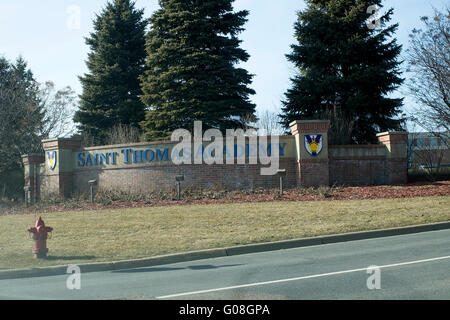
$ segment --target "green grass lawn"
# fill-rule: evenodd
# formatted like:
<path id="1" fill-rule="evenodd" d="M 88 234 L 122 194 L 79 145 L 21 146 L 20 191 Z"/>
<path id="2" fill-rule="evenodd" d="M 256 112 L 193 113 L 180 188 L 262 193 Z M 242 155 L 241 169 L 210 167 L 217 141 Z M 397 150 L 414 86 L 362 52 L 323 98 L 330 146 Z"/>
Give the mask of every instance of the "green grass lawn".
<path id="1" fill-rule="evenodd" d="M 34 225 L 35 215 L 12 215 L 0 216 L 0 269 L 7 269 L 71 264 L 139 258 L 200 249 L 215 248 L 270 241 L 282 240 L 323 235 L 438 222 L 450 220 L 450 196 L 437 197 L 367 200 L 294 202 L 274 202 L 181 206 L 155 207 L 93 211 L 48 213 L 41 215 L 46 224 L 54 228 L 53 237 L 48 241 L 49 257 L 46 261 L 34 259 L 31 250 L 33 243 L 26 230 Z"/>

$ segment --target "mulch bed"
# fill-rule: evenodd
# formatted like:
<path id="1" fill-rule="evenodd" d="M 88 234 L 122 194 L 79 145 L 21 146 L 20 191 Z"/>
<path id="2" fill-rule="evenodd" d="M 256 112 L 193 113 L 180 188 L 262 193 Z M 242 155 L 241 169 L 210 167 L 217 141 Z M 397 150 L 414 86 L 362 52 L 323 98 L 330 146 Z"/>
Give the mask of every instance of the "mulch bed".
<path id="1" fill-rule="evenodd" d="M 273 201 L 319 201 L 342 200 L 362 200 L 366 199 L 395 198 L 427 197 L 434 196 L 446 196 L 450 195 L 450 181 L 441 181 L 437 182 L 419 182 L 402 185 L 386 186 L 377 186 L 314 188 L 298 188 L 285 190 L 281 197 L 276 190 L 262 190 L 251 192 L 209 192 L 203 198 L 198 196 L 184 198 L 180 201 L 172 200 L 162 200 L 154 199 L 150 201 L 122 201 L 112 202 L 108 204 L 79 202 L 77 203 L 70 202 L 58 205 L 41 205 L 25 208 L 19 205 L 12 205 L 0 204 L 0 215 L 55 212 L 110 209 L 166 206 L 177 205 L 210 204 L 237 203 L 262 202 Z"/>

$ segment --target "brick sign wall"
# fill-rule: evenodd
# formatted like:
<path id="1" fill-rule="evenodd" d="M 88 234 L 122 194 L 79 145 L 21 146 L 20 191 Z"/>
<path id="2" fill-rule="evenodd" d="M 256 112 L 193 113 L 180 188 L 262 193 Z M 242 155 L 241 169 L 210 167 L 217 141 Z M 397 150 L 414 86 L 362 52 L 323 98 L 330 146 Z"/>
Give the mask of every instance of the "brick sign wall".
<path id="1" fill-rule="evenodd" d="M 267 160 L 274 156 L 273 149 L 279 153 L 278 168 L 286 170 L 285 187 L 330 185 L 331 184 L 348 184 L 353 185 L 405 183 L 407 178 L 406 147 L 405 133 L 384 133 L 379 135 L 380 144 L 371 146 L 327 146 L 329 121 L 296 121 L 291 124 L 292 135 L 258 140 L 235 141 L 228 145 L 225 137 L 223 141 L 223 147 L 215 150 L 210 149 L 211 142 L 204 141 L 190 144 L 189 153 L 181 148 L 179 142 L 166 141 L 86 148 L 81 148 L 81 141 L 70 139 L 51 139 L 43 141 L 44 155 L 24 155 L 23 160 L 25 168 L 25 182 L 32 190 L 33 198 L 43 198 L 57 194 L 67 197 L 74 193 L 85 193 L 89 191 L 88 181 L 97 180 L 97 187 L 106 190 L 120 190 L 140 193 L 174 188 L 176 175 L 184 175 L 183 185 L 187 187 L 207 189 L 213 187 L 233 189 L 272 188 L 279 186 L 279 177 L 276 173 L 271 175 L 263 175 L 261 169 L 271 167 Z M 213 157 L 222 158 L 222 164 L 210 164 Z M 172 158 L 180 157 L 186 160 L 180 164 Z"/>

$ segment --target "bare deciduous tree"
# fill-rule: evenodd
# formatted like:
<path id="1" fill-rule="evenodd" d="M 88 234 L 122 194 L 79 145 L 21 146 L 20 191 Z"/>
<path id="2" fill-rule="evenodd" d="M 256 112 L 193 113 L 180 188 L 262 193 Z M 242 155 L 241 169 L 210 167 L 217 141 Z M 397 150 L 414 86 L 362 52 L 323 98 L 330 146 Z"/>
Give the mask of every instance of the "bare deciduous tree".
<path id="1" fill-rule="evenodd" d="M 70 87 L 66 87 L 57 91 L 53 82 L 49 81 L 41 85 L 40 94 L 41 103 L 45 113 L 44 120 L 44 124 L 40 135 L 43 137 L 48 137 L 52 138 L 57 137 L 65 137 L 71 135 L 76 131 L 76 127 L 72 119 L 74 115 L 75 111 L 76 94 Z"/>
<path id="2" fill-rule="evenodd" d="M 281 120 L 278 114 L 274 112 L 269 111 L 266 111 L 258 113 L 258 121 L 256 122 L 256 126 L 259 130 L 263 130 L 265 132 L 269 135 L 280 135 L 284 134 L 285 130 L 283 126 L 280 123 Z"/>
<path id="3" fill-rule="evenodd" d="M 407 142 L 408 170 L 412 176 L 423 176 L 431 181 L 435 181 L 440 178 L 441 174 L 445 173 L 443 165 L 448 151 L 448 143 L 438 136 L 429 132 L 417 132 L 418 124 L 411 120 L 411 125 L 405 126 L 405 130 L 409 132 Z"/>
<path id="4" fill-rule="evenodd" d="M 415 111 L 414 120 L 423 128 L 428 131 L 433 133 L 447 143 L 449 142 L 450 124 L 450 10 L 446 9 L 447 12 L 440 12 L 435 9 L 435 16 L 431 19 L 423 16 L 422 20 L 425 25 L 425 30 L 416 30 L 415 28 L 410 36 L 411 40 L 411 44 L 408 51 L 409 70 L 412 74 L 408 85 L 409 91 L 419 104 L 419 106 Z"/>
<path id="5" fill-rule="evenodd" d="M 126 125 L 120 124 L 113 127 L 106 132 L 106 143 L 110 145 L 118 144 L 133 143 L 139 142 L 141 134 L 137 128 L 131 125 Z"/>
<path id="6" fill-rule="evenodd" d="M 244 118 L 246 125 L 245 129 L 255 129 L 255 134 L 260 135 L 280 135 L 284 134 L 285 130 L 283 126 L 279 123 L 280 119 L 277 113 L 265 110 L 267 111 L 261 111 L 256 114 L 257 115 L 251 114 Z"/>
<path id="7" fill-rule="evenodd" d="M 354 140 L 352 134 L 354 130 L 355 123 L 354 119 L 344 114 L 340 109 L 335 107 L 333 111 L 326 111 L 321 118 L 330 120 L 330 125 L 328 137 L 328 143 L 331 145 L 345 145 L 352 144 Z"/>

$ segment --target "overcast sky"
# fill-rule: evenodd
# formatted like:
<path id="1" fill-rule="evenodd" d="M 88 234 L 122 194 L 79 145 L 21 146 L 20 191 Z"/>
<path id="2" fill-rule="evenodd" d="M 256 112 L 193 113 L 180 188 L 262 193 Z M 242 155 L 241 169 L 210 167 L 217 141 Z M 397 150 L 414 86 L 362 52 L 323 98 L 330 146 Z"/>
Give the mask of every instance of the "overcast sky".
<path id="1" fill-rule="evenodd" d="M 88 48 L 84 40 L 92 30 L 92 22 L 96 14 L 104 7 L 106 0 L 0 0 L 0 54 L 10 60 L 15 60 L 20 54 L 27 61 L 38 82 L 53 81 L 57 87 L 71 86 L 79 95 L 82 91 L 78 76 L 87 72 L 85 61 L 87 57 Z M 279 111 L 280 101 L 290 84 L 289 79 L 295 72 L 293 68 L 287 61 L 285 55 L 290 52 L 290 45 L 295 42 L 293 35 L 293 26 L 296 19 L 296 12 L 305 8 L 305 2 L 301 0 L 236 0 L 234 4 L 235 10 L 250 10 L 249 20 L 245 26 L 246 30 L 241 34 L 242 46 L 251 56 L 250 60 L 242 65 L 251 73 L 255 75 L 252 86 L 257 92 L 252 98 L 257 105 L 257 111 L 269 110 Z M 393 23 L 400 23 L 397 35 L 398 41 L 406 49 L 408 45 L 408 35 L 412 29 L 421 27 L 420 16 L 431 15 L 434 7 L 441 10 L 450 4 L 450 0 L 385 0 L 383 11 L 390 7 L 394 8 Z M 136 0 L 136 7 L 145 9 L 145 16 L 149 17 L 158 7 L 158 0 Z M 412 101 L 406 100 L 407 106 L 411 105 Z"/>

